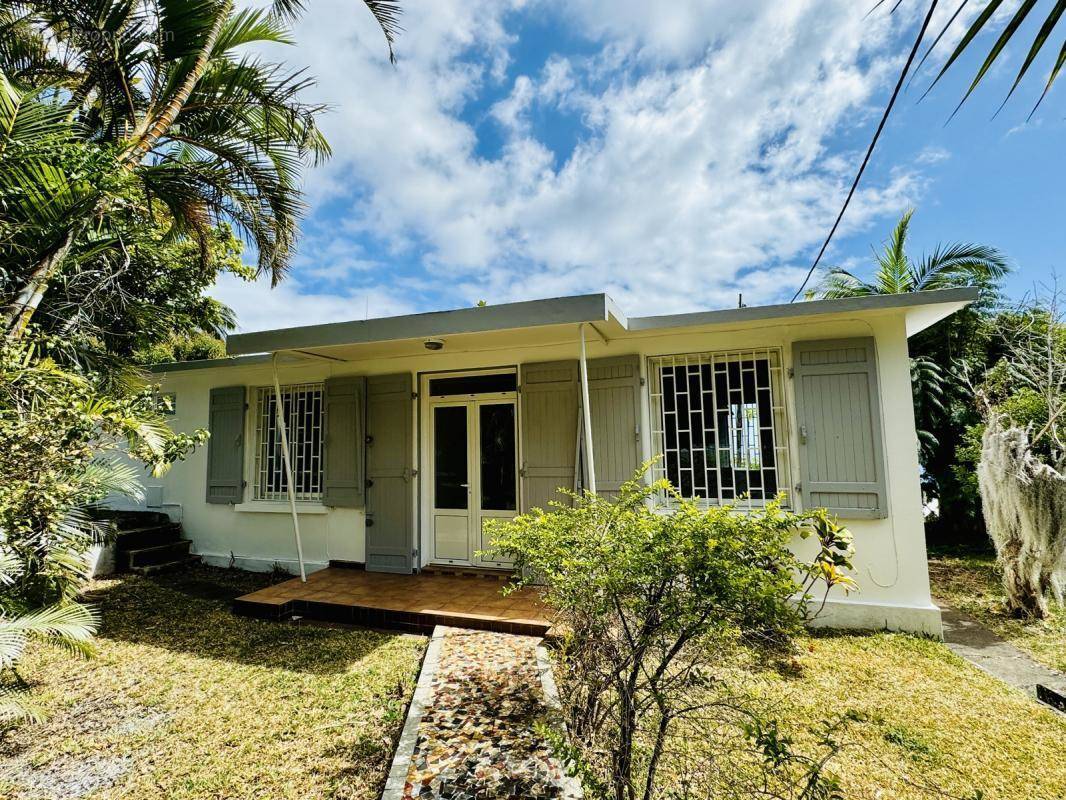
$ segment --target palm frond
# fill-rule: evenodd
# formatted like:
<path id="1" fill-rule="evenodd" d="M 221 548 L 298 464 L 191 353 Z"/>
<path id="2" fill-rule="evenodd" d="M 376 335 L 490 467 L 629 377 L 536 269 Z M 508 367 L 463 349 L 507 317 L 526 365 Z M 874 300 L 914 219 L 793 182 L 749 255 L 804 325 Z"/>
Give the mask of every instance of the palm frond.
<path id="1" fill-rule="evenodd" d="M 21 657 L 30 638 L 35 638 L 63 648 L 76 655 L 87 657 L 93 653 L 91 639 L 99 623 L 99 615 L 93 608 L 76 603 L 65 603 L 46 607 L 26 614 L 14 616 L 0 617 L 0 668 L 7 668 L 16 664 Z"/>
<path id="2" fill-rule="evenodd" d="M 13 722 L 26 721 L 37 723 L 44 719 L 44 709 L 32 700 L 26 690 L 16 687 L 0 687 L 0 722 L 9 724 Z"/>
<path id="3" fill-rule="evenodd" d="M 1024 22 L 1040 4 L 1040 0 L 1023 0 L 1012 13 L 981 62 L 952 115 L 956 113 L 986 77 L 994 64 L 1017 38 Z M 978 13 L 942 64 L 923 96 L 927 95 L 942 79 L 966 51 L 973 47 L 977 38 L 989 25 L 1004 6 L 1003 0 L 986 0 Z M 1066 11 L 1066 0 L 1053 0 L 1028 48 L 1012 84 L 999 108 L 1003 107 L 1016 90 L 1051 37 Z M 1043 91 L 1036 102 L 1033 111 L 1040 106 L 1066 63 L 1066 41 L 1064 41 L 1057 60 L 1050 72 Z M 919 69 L 937 47 L 969 1 L 963 0 L 953 15 L 946 21 L 919 63 Z"/>

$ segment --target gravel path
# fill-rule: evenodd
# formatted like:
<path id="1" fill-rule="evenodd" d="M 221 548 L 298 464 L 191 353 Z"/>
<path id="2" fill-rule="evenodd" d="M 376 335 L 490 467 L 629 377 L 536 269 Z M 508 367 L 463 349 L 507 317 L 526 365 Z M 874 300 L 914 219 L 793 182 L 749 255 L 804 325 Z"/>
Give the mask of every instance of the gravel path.
<path id="1" fill-rule="evenodd" d="M 550 724 L 555 687 L 538 638 L 440 627 L 434 633 L 383 800 L 494 798 L 576 798 L 582 796 L 576 782 L 567 775 L 538 730 L 539 723 Z"/>

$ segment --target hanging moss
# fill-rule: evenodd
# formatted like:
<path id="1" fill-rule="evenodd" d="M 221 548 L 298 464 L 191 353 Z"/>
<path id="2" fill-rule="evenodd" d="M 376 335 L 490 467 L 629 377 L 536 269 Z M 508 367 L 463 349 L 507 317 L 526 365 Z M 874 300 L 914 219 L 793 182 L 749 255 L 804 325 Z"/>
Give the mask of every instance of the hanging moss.
<path id="1" fill-rule="evenodd" d="M 1028 427 L 1020 427 L 999 414 L 991 417 L 984 431 L 978 475 L 986 524 L 1002 566 L 1004 586 L 1010 612 L 1026 616 L 1047 617 L 1049 599 L 1062 603 L 1066 577 L 1066 458 L 1060 458 L 1056 467 L 1046 463 L 1034 452 Z"/>

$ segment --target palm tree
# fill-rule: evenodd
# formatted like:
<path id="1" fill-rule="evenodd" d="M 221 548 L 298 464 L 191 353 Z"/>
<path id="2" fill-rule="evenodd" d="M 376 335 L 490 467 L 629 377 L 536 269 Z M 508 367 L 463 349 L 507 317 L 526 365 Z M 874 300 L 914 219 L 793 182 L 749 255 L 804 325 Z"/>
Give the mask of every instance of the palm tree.
<path id="1" fill-rule="evenodd" d="M 968 286 L 986 289 L 991 287 L 1009 271 L 1008 260 L 996 249 L 985 245 L 954 243 L 943 247 L 939 246 L 929 255 L 925 255 L 915 263 L 906 252 L 907 239 L 914 210 L 908 210 L 901 218 L 880 253 L 875 253 L 876 271 L 870 280 L 865 280 L 841 267 L 831 268 L 826 275 L 818 293 L 825 299 L 887 294 L 896 294 Z"/>
<path id="2" fill-rule="evenodd" d="M 979 244 L 955 243 L 935 248 L 933 252 L 915 261 L 907 254 L 907 241 L 913 210 L 908 210 L 901 217 L 881 252 L 875 254 L 876 270 L 871 278 L 864 279 L 841 267 L 831 268 L 823 279 L 818 294 L 825 299 L 905 293 L 969 286 L 980 288 L 986 297 L 993 295 L 997 283 L 1009 270 L 1007 259 L 995 248 Z M 930 466 L 939 446 L 939 438 L 932 432 L 942 427 L 942 418 L 946 414 L 945 399 L 948 390 L 944 359 L 923 351 L 923 341 L 912 343 L 911 374 L 920 454 L 923 465 Z"/>
<path id="3" fill-rule="evenodd" d="M 65 260 L 92 238 L 91 248 L 122 245 L 107 239 L 107 217 L 131 203 L 167 209 L 175 235 L 198 237 L 211 223 L 230 222 L 257 247 L 259 272 L 280 280 L 289 264 L 303 207 L 299 186 L 302 166 L 329 157 L 329 148 L 315 121 L 324 107 L 299 101 L 311 80 L 240 52 L 247 45 L 265 42 L 291 44 L 286 22 L 304 10 L 300 0 L 275 0 L 272 10 L 235 10 L 235 0 L 17 0 L 0 13 L 0 90 L 5 91 L 7 123 L 18 124 L 28 108 L 37 128 L 30 142 L 41 136 L 64 141 L 70 148 L 41 155 L 28 170 L 24 153 L 10 154 L 16 141 L 10 127 L 0 125 L 0 158 L 9 153 L 6 166 L 0 164 L 0 192 L 17 200 L 34 194 L 47 200 L 46 219 L 24 207 L 25 219 L 0 220 L 0 248 L 5 244 L 4 222 L 39 235 L 2 255 L 10 296 L 3 315 L 7 335 L 19 338 Z M 383 29 L 391 58 L 399 10 L 395 0 L 362 0 Z M 97 181 L 88 180 L 68 162 L 75 147 L 96 152 Z"/>

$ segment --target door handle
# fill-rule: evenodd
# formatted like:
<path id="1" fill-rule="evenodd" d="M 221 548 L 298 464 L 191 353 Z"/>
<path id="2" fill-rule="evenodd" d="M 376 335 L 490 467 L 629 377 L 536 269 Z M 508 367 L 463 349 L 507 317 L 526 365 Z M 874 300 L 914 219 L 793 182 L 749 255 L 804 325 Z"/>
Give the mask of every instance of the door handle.
<path id="1" fill-rule="evenodd" d="M 806 445 L 808 436 L 807 429 L 806 425 L 801 425 L 799 433 L 800 435 L 800 442 Z"/>

